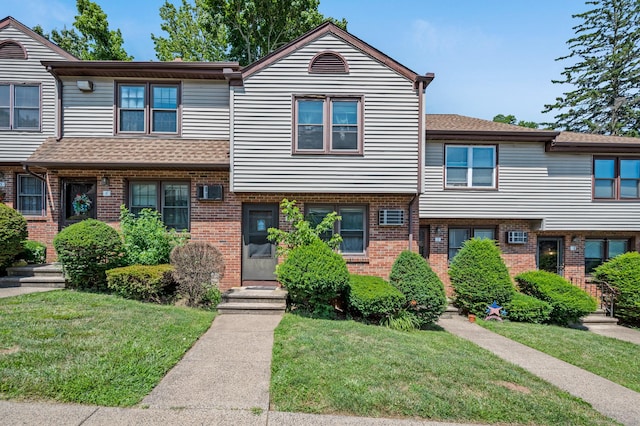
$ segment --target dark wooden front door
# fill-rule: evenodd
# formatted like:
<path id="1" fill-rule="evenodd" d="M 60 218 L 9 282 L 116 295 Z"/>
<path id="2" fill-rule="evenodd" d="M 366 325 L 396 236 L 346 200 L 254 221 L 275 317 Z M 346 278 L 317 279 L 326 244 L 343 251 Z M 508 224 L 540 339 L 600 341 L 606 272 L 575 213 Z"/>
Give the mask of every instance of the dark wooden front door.
<path id="1" fill-rule="evenodd" d="M 242 229 L 243 234 L 242 255 L 242 281 L 276 281 L 275 268 L 277 264 L 276 245 L 267 239 L 268 229 L 272 227 L 278 227 L 278 204 L 243 204 Z"/>
<path id="2" fill-rule="evenodd" d="M 60 229 L 72 224 L 88 218 L 96 218 L 96 193 L 97 183 L 95 179 L 88 179 L 80 180 L 64 179 L 62 182 L 62 190 L 61 199 L 62 205 L 61 212 Z"/>

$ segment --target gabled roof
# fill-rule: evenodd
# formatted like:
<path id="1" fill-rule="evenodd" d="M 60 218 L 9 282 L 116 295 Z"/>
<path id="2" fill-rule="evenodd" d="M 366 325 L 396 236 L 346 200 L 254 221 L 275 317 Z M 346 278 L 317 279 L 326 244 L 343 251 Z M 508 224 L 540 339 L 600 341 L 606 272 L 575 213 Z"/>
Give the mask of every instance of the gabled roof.
<path id="1" fill-rule="evenodd" d="M 48 168 L 129 169 L 176 169 L 207 170 L 229 168 L 229 140 L 198 140 L 174 138 L 129 138 L 111 137 L 93 138 L 73 137 L 58 139 L 50 136 L 23 164 Z"/>
<path id="2" fill-rule="evenodd" d="M 194 62 L 172 61 L 162 62 L 148 61 L 40 61 L 47 69 L 59 76 L 90 77 L 98 76 L 122 78 L 132 77 L 151 78 L 174 78 L 197 79 L 213 79 L 233 81 L 240 79 L 239 66 L 238 62 Z"/>
<path id="3" fill-rule="evenodd" d="M 405 66 L 353 35 L 342 29 L 330 21 L 328 21 L 262 58 L 243 68 L 242 73 L 244 79 L 267 67 L 279 60 L 289 55 L 296 50 L 317 39 L 327 34 L 332 34 L 341 39 L 390 68 L 394 70 L 414 83 L 421 80 L 429 82 L 435 77 L 432 73 L 422 76 Z"/>
<path id="4" fill-rule="evenodd" d="M 76 61 L 79 59 L 74 56 L 57 45 L 44 37 L 38 34 L 11 16 L 8 16 L 0 20 L 0 30 L 6 27 L 11 26 L 16 28 L 30 37 L 71 61 Z"/>
<path id="5" fill-rule="evenodd" d="M 561 152 L 612 153 L 616 152 L 629 153 L 640 153 L 640 138 L 626 137 L 561 131 L 563 132 L 534 129 L 455 114 L 427 114 L 425 118 L 426 122 L 426 134 L 427 140 L 489 141 L 504 141 L 545 142 L 546 151 Z"/>
<path id="6" fill-rule="evenodd" d="M 561 132 L 544 130 L 534 129 L 455 114 L 426 114 L 426 134 L 427 140 L 442 140 L 497 141 L 513 141 L 550 142 Z"/>

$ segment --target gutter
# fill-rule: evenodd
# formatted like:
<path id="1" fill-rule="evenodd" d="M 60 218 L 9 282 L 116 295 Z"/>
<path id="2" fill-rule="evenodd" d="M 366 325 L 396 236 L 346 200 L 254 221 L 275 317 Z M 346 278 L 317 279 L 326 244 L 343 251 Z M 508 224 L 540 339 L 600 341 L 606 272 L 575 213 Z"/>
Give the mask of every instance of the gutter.
<path id="1" fill-rule="evenodd" d="M 414 226 L 412 215 L 412 213 L 413 207 L 415 203 L 419 198 L 419 194 L 415 194 L 411 200 L 408 205 L 409 212 L 408 225 L 409 230 L 408 231 L 409 235 L 408 236 L 408 251 L 412 251 L 413 242 Z"/>

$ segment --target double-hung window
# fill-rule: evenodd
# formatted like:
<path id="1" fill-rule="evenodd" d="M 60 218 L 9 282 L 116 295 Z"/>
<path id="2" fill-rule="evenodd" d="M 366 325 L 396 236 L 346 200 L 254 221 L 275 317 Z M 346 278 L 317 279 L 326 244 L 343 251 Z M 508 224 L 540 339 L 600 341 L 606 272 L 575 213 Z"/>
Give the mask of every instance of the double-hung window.
<path id="1" fill-rule="evenodd" d="M 445 176 L 445 186 L 459 188 L 496 188 L 496 146 L 479 146 L 447 145 L 445 148 L 445 161 L 446 165 Z"/>
<path id="2" fill-rule="evenodd" d="M 461 249 L 464 242 L 472 238 L 483 238 L 495 240 L 495 227 L 449 227 L 448 242 L 448 256 L 449 260 L 453 259 L 460 249 Z"/>
<path id="3" fill-rule="evenodd" d="M 170 181 L 131 181 L 129 188 L 129 208 L 132 213 L 137 215 L 142 209 L 148 208 L 160 211 L 163 222 L 169 229 L 184 230 L 189 230 L 190 187 L 188 182 Z"/>
<path id="4" fill-rule="evenodd" d="M 640 159 L 636 158 L 612 157 L 594 158 L 593 166 L 594 184 L 593 195 L 594 199 L 627 200 L 640 199 Z"/>
<path id="5" fill-rule="evenodd" d="M 612 258 L 629 251 L 630 244 L 628 239 L 609 239 L 603 238 L 601 239 L 586 239 L 585 244 L 585 273 L 589 274 L 599 265 Z"/>
<path id="6" fill-rule="evenodd" d="M 17 130 L 39 130 L 41 113 L 40 108 L 40 84 L 24 84 L 0 83 L 0 129 Z"/>
<path id="7" fill-rule="evenodd" d="M 22 214 L 26 216 L 43 216 L 45 211 L 45 189 L 44 182 L 30 175 L 17 175 L 17 210 Z"/>
<path id="8" fill-rule="evenodd" d="M 301 96 L 294 99 L 294 153 L 362 154 L 362 97 L 326 96 Z"/>
<path id="9" fill-rule="evenodd" d="M 148 134 L 152 133 L 173 134 L 178 133 L 178 108 L 180 103 L 179 94 L 179 86 L 175 84 L 153 83 L 121 83 L 117 85 L 118 125 L 118 133 L 135 133 Z"/>
<path id="10" fill-rule="evenodd" d="M 367 208 L 363 206 L 331 205 L 311 205 L 307 207 L 307 220 L 314 226 L 320 223 L 325 216 L 330 213 L 336 211 L 341 218 L 341 221 L 335 221 L 334 229 L 321 236 L 323 239 L 328 240 L 335 231 L 342 237 L 342 242 L 340 246 L 340 250 L 343 254 L 352 255 L 359 255 L 365 254 L 367 245 Z"/>

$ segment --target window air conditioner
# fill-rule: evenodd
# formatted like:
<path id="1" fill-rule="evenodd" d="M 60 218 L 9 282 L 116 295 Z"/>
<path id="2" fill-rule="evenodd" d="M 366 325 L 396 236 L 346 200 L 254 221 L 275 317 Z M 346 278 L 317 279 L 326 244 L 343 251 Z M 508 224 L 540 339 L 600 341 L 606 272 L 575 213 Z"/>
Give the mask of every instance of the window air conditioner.
<path id="1" fill-rule="evenodd" d="M 404 210 L 381 209 L 379 212 L 379 225 L 385 226 L 404 225 Z"/>

